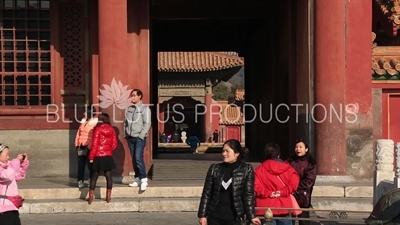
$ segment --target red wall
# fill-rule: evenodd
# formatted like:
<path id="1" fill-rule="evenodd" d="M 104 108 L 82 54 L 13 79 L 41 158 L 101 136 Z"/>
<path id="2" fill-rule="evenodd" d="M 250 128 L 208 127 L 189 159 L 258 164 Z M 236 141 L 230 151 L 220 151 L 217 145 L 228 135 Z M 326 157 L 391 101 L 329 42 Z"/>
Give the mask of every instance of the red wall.
<path id="1" fill-rule="evenodd" d="M 226 140 L 232 139 L 236 139 L 240 141 L 241 143 L 241 127 L 239 126 L 226 126 Z"/>

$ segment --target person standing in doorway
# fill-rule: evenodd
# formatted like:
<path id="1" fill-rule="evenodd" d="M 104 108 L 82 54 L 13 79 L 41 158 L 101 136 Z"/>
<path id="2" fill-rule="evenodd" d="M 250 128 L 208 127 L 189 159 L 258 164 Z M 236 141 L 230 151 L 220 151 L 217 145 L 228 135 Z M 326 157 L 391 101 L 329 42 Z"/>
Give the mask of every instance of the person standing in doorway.
<path id="1" fill-rule="evenodd" d="M 148 106 L 144 105 L 142 101 L 143 94 L 141 90 L 137 89 L 133 89 L 130 94 L 131 98 L 132 105 L 127 108 L 125 118 L 125 137 L 129 146 L 133 164 L 135 176 L 135 181 L 128 186 L 135 187 L 139 187 L 143 192 L 148 186 L 148 180 L 147 178 L 145 164 L 143 156 L 144 156 L 144 149 L 146 145 L 146 139 L 148 135 L 148 132 L 151 126 L 151 112 Z"/>
<path id="2" fill-rule="evenodd" d="M 213 141 L 214 143 L 218 143 L 219 141 L 219 134 L 218 130 L 215 130 L 213 133 Z"/>

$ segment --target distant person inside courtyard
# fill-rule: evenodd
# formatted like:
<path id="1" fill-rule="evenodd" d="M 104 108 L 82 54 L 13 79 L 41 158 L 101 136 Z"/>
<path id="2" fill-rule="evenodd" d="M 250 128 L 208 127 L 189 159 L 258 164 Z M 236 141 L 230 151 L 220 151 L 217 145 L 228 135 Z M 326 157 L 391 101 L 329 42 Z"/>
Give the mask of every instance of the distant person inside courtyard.
<path id="1" fill-rule="evenodd" d="M 316 173 L 317 167 L 316 162 L 309 152 L 309 147 L 307 143 L 303 140 L 297 140 L 295 147 L 295 155 L 288 159 L 288 161 L 300 176 L 300 181 L 297 190 L 293 193 L 298 203 L 301 208 L 311 208 L 311 198 L 313 189 L 316 179 Z M 310 211 L 304 211 L 297 217 L 302 218 L 310 218 Z M 310 221 L 299 221 L 299 225 L 311 225 Z M 293 225 L 295 222 L 293 220 Z"/>
<path id="2" fill-rule="evenodd" d="M 127 108 L 125 118 L 125 137 L 128 143 L 132 160 L 135 175 L 135 181 L 128 186 L 135 187 L 139 187 L 143 192 L 148 187 L 148 183 L 147 172 L 145 167 L 144 156 L 144 150 L 146 145 L 146 141 L 151 124 L 151 111 L 148 106 L 142 103 L 143 94 L 141 90 L 137 89 L 133 89 L 131 93 L 130 93 L 132 105 Z"/>
<path id="3" fill-rule="evenodd" d="M 94 198 L 94 192 L 99 175 L 101 171 L 103 172 L 107 182 L 106 187 L 106 200 L 108 204 L 111 200 L 111 194 L 113 183 L 111 175 L 111 170 L 115 169 L 116 165 L 113 158 L 113 153 L 116 149 L 118 145 L 117 135 L 114 129 L 110 124 L 110 116 L 105 113 L 101 113 L 98 117 L 98 124 L 95 128 L 93 134 L 92 148 L 89 155 L 89 159 L 92 167 L 92 175 L 90 183 L 88 203 L 91 204 Z"/>
<path id="4" fill-rule="evenodd" d="M 188 140 L 187 138 L 186 145 L 187 143 L 190 147 L 190 149 L 193 154 L 197 154 L 198 152 L 198 147 L 199 147 L 201 143 L 198 137 L 194 135 L 192 135 Z"/>
<path id="5" fill-rule="evenodd" d="M 213 133 L 213 141 L 214 143 L 218 143 L 219 141 L 219 134 L 218 130 L 215 130 Z"/>
<path id="6" fill-rule="evenodd" d="M 243 148 L 238 140 L 230 139 L 224 143 L 222 152 L 223 162 L 216 164 L 212 164 L 209 168 L 206 176 L 202 194 L 199 206 L 198 215 L 200 225 L 235 225 L 248 224 L 250 221 L 254 224 L 261 225 L 260 219 L 256 217 L 254 203 L 255 199 L 254 192 L 254 176 L 253 167 L 249 164 L 245 163 L 243 160 L 248 151 L 247 148 Z"/>
<path id="7" fill-rule="evenodd" d="M 159 139 L 160 143 L 166 143 L 167 142 L 167 138 L 165 133 L 163 131 L 160 135 L 160 141 Z"/>
<path id="8" fill-rule="evenodd" d="M 77 154 L 78 169 L 77 176 L 77 180 L 78 188 L 84 188 L 84 180 L 85 168 L 87 164 L 89 172 L 89 179 L 92 176 L 91 165 L 89 162 L 88 156 L 91 148 L 92 142 L 93 130 L 97 124 L 98 120 L 95 116 L 96 111 L 90 104 L 85 108 L 84 117 L 80 122 L 81 123 L 76 134 L 75 143 L 76 150 Z"/>
<path id="9" fill-rule="evenodd" d="M 0 144 L 0 225 L 21 225 L 18 208 L 22 206 L 23 199 L 19 196 L 19 192 L 17 182 L 25 178 L 29 165 L 28 154 L 18 154 L 16 158 L 10 161 L 10 148 L 4 144 Z"/>
<path id="10" fill-rule="evenodd" d="M 275 143 L 268 143 L 264 149 L 264 160 L 260 166 L 255 169 L 255 177 L 256 207 L 285 208 L 293 208 L 292 199 L 291 194 L 297 189 L 299 181 L 299 176 L 295 170 L 287 163 L 280 159 L 280 147 Z M 290 212 L 287 210 L 272 210 L 274 217 L 288 217 Z M 273 225 L 290 225 L 292 224 L 291 220 L 279 219 L 274 219 L 272 222 Z M 265 213 L 265 210 L 257 210 L 257 215 L 262 217 Z"/>
<path id="11" fill-rule="evenodd" d="M 170 133 L 166 138 L 166 143 L 171 143 L 172 139 L 172 135 Z"/>

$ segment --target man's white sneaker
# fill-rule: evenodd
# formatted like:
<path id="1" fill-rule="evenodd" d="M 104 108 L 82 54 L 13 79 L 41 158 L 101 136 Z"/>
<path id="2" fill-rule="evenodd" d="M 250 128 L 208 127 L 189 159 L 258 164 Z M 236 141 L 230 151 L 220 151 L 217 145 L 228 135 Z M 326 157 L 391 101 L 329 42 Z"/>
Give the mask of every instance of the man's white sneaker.
<path id="1" fill-rule="evenodd" d="M 84 188 L 84 184 L 82 180 L 81 180 L 79 181 L 78 182 L 78 187 L 79 189 Z"/>
<path id="2" fill-rule="evenodd" d="M 142 191 L 145 191 L 147 189 L 148 185 L 148 179 L 147 178 L 144 178 L 142 179 L 141 180 L 140 190 Z"/>
<path id="3" fill-rule="evenodd" d="M 128 185 L 131 187 L 140 187 L 141 186 L 141 182 L 140 178 L 136 177 L 134 182 Z"/>

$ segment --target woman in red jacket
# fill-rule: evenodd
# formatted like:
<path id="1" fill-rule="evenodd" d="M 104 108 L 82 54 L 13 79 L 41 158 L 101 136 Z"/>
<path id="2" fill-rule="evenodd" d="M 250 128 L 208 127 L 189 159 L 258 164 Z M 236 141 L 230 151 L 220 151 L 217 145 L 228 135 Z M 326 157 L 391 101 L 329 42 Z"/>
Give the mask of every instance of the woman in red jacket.
<path id="1" fill-rule="evenodd" d="M 117 147 L 118 143 L 116 133 L 114 129 L 110 124 L 110 119 L 109 115 L 105 113 L 101 113 L 98 117 L 98 124 L 95 128 L 93 133 L 92 148 L 89 154 L 89 159 L 92 166 L 92 176 L 90 182 L 90 187 L 89 194 L 88 203 L 91 204 L 94 198 L 94 192 L 99 174 L 100 171 L 103 171 L 107 182 L 106 202 L 110 203 L 111 199 L 112 182 L 111 171 L 116 168 L 116 166 L 112 156 L 114 151 Z"/>
<path id="2" fill-rule="evenodd" d="M 286 208 L 292 208 L 292 202 L 290 195 L 297 189 L 299 181 L 299 176 L 292 166 L 280 159 L 280 147 L 275 143 L 268 143 L 264 149 L 265 161 L 260 166 L 255 169 L 255 184 L 254 188 L 256 193 L 256 198 L 255 203 L 257 207 Z M 285 217 L 289 216 L 289 210 L 272 210 L 274 216 L 279 217 Z M 273 225 L 290 225 L 293 223 L 289 220 L 274 220 Z M 257 210 L 256 214 L 259 216 L 263 216 L 266 210 Z"/>

